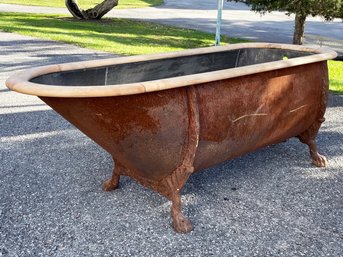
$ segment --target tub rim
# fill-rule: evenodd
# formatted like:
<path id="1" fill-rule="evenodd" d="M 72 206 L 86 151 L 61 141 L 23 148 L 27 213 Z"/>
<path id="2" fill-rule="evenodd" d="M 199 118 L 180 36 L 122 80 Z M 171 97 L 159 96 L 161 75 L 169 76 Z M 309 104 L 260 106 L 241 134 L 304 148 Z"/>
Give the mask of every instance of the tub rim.
<path id="1" fill-rule="evenodd" d="M 14 91 L 26 94 L 45 97 L 103 97 L 138 94 L 194 85 L 199 84 L 233 78 L 263 72 L 286 68 L 333 59 L 337 56 L 336 52 L 327 48 L 318 48 L 303 46 L 286 44 L 264 43 L 239 43 L 223 46 L 213 46 L 173 52 L 123 57 L 117 57 L 105 59 L 64 63 L 42 66 L 29 69 L 16 73 L 9 77 L 5 82 L 7 87 Z M 71 86 L 51 85 L 34 83 L 29 81 L 33 78 L 55 72 L 67 71 L 90 68 L 95 68 L 119 64 L 180 57 L 193 55 L 228 51 L 242 49 L 245 48 L 267 48 L 308 52 L 315 53 L 312 55 L 251 65 L 214 71 L 169 78 L 140 82 L 124 84 L 84 86 Z"/>

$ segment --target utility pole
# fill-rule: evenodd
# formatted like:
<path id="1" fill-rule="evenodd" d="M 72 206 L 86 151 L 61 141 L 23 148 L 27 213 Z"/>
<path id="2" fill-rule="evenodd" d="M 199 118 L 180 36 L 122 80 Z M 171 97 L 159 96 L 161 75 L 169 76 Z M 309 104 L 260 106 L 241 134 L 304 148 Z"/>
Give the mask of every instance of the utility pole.
<path id="1" fill-rule="evenodd" d="M 215 46 L 218 46 L 220 43 L 221 25 L 222 23 L 222 13 L 224 0 L 218 0 L 218 4 L 217 19 L 216 33 L 215 40 Z"/>

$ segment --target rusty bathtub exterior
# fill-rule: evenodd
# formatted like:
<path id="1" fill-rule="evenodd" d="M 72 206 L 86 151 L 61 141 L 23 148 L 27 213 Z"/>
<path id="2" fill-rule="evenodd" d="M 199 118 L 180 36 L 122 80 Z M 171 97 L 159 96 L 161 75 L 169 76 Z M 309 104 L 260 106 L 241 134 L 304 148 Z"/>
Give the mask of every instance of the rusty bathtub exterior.
<path id="1" fill-rule="evenodd" d="M 120 58 L 116 59 L 56 65 L 35 69 L 11 77 L 7 82 L 7 86 L 13 90 L 38 96 L 66 119 L 110 153 L 115 163 L 112 178 L 106 181 L 102 188 L 107 191 L 115 189 L 118 185 L 120 176 L 125 175 L 158 192 L 172 201 L 172 208 L 171 212 L 174 230 L 185 233 L 192 230 L 192 223 L 181 213 L 181 204 L 180 191 L 192 173 L 258 149 L 258 148 L 283 141 L 291 137 L 296 137 L 309 146 L 313 163 L 320 168 L 326 165 L 326 158 L 318 153 L 315 142 L 315 138 L 324 119 L 328 89 L 328 76 L 326 60 L 336 57 L 334 52 L 295 46 L 256 43 L 214 48 L 208 48 L 158 55 Z M 147 81 L 116 85 L 76 86 L 41 85 L 31 79 L 47 74 L 112 65 L 125 61 L 129 63 L 179 57 L 222 50 L 247 48 L 262 49 L 284 49 L 312 54 L 301 57 L 264 63 L 254 63 L 228 69 Z"/>

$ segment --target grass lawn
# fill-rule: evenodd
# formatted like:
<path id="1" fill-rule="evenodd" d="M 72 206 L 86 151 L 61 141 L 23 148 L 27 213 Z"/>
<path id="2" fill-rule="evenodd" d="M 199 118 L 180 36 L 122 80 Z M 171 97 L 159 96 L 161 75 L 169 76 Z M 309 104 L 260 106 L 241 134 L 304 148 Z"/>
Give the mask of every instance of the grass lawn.
<path id="1" fill-rule="evenodd" d="M 330 88 L 331 92 L 339 94 L 343 94 L 343 61 L 329 61 L 328 63 L 330 82 Z"/>
<path id="2" fill-rule="evenodd" d="M 147 54 L 152 53 L 173 51 L 201 47 L 213 45 L 215 35 L 203 32 L 152 23 L 122 19 L 105 19 L 98 21 L 82 21 L 59 15 L 28 14 L 20 13 L 1 13 L 0 18 L 0 30 L 10 32 L 46 39 L 61 41 L 83 47 L 125 55 Z M 335 61 L 329 61 L 330 90 L 335 93 L 343 94 L 343 62 Z M 223 37 L 222 44 L 230 43 L 247 42 L 246 40 Z"/>
<path id="3" fill-rule="evenodd" d="M 146 22 L 136 21 L 125 19 L 103 19 L 99 21 L 82 21 L 59 15 L 26 14 L 22 13 L 1 13 L 0 18 L 0 30 L 10 32 L 41 38 L 61 41 L 88 48 L 120 54 L 125 55 L 133 55 L 172 51 L 200 47 L 209 46 L 214 44 L 214 35 L 209 33 Z M 242 42 L 242 40 L 231 38 L 229 39 L 224 37 L 222 43 L 231 43 Z"/>
<path id="4" fill-rule="evenodd" d="M 12 4 L 27 5 L 39 6 L 54 7 L 62 7 L 66 8 L 64 0 L 9 0 L 0 0 L 0 3 Z M 152 6 L 161 5 L 163 2 L 163 0 L 119 0 L 119 5 L 114 8 L 119 8 L 123 9 L 128 8 L 140 8 Z M 90 8 L 103 1 L 101 0 L 79 0 L 78 2 L 81 8 L 86 9 Z"/>

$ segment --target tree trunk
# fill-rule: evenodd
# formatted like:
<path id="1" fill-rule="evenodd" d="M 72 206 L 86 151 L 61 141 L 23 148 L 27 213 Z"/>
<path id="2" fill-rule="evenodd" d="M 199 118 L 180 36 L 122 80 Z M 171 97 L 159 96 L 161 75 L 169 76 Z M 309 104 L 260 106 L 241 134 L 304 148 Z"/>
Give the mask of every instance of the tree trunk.
<path id="1" fill-rule="evenodd" d="M 304 28 L 305 27 L 306 15 L 300 14 L 296 14 L 295 21 L 295 25 L 293 39 L 293 44 L 300 45 L 302 45 L 303 44 Z"/>
<path id="2" fill-rule="evenodd" d="M 118 5 L 118 0 L 105 0 L 99 4 L 92 8 L 85 10 L 81 9 L 78 4 L 77 0 L 66 0 L 65 3 L 68 9 L 73 16 L 78 19 L 100 19 L 108 12 L 113 8 Z"/>

